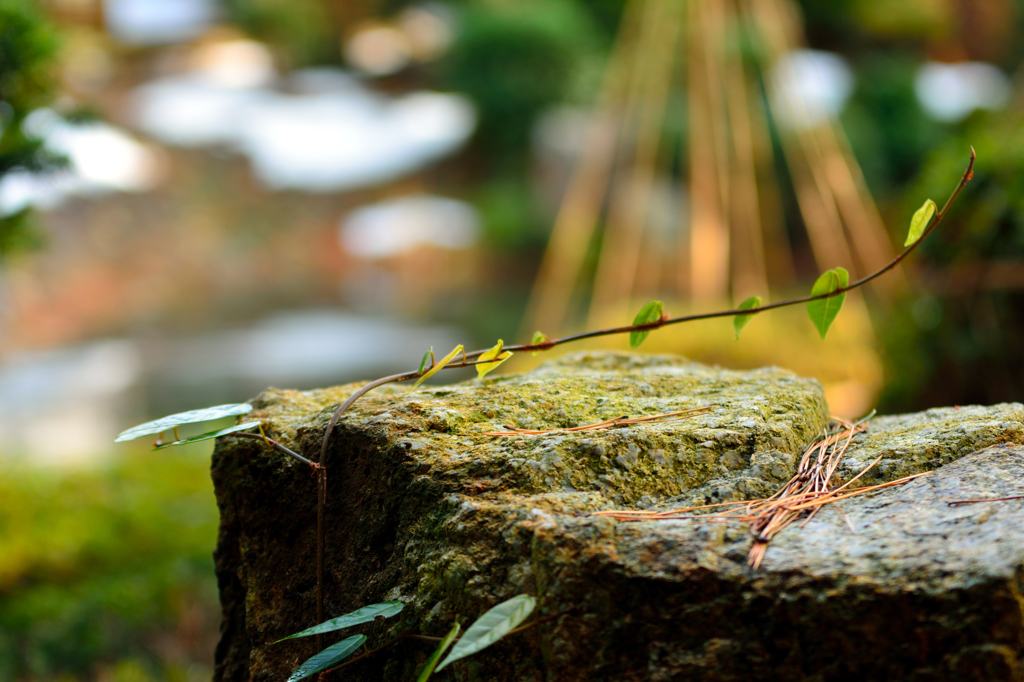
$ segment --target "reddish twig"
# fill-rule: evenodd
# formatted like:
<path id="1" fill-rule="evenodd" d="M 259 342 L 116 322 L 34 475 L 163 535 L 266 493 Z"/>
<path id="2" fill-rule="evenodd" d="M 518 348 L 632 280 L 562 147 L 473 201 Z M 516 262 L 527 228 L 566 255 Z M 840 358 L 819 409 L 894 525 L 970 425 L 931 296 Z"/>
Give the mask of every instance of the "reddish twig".
<path id="1" fill-rule="evenodd" d="M 512 428 L 503 432 L 487 432 L 480 435 L 486 436 L 546 435 L 557 433 L 575 432 L 599 430 L 620 426 L 661 421 L 673 421 L 690 418 L 701 412 L 712 410 L 712 405 L 703 407 L 635 418 L 624 416 L 617 417 L 596 423 L 582 426 L 545 430 L 516 429 Z"/>
<path id="2" fill-rule="evenodd" d="M 324 623 L 324 587 L 325 543 L 325 518 L 327 473 L 326 468 L 318 465 L 317 474 L 318 503 L 317 508 L 317 580 L 316 591 L 317 623 Z M 317 648 L 322 651 L 322 634 L 317 634 Z"/>
<path id="3" fill-rule="evenodd" d="M 319 465 L 288 448 L 277 441 L 268 437 L 261 433 L 236 432 L 229 434 L 234 437 L 251 438 L 257 439 L 262 441 L 281 452 L 294 458 L 310 466 L 314 471 L 319 469 Z"/>
<path id="4" fill-rule="evenodd" d="M 546 617 L 534 620 L 529 623 L 522 625 L 508 632 L 507 635 L 517 634 L 533 627 L 553 621 L 566 615 L 576 610 L 576 606 L 573 606 Z"/>

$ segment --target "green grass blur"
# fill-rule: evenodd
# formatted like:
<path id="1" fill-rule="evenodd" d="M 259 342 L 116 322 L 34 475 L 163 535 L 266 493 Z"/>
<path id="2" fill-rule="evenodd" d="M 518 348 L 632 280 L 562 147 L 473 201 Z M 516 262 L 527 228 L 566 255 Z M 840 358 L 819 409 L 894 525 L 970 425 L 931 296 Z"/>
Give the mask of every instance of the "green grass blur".
<path id="1" fill-rule="evenodd" d="M 209 447 L 186 451 L 131 454 L 99 468 L 71 472 L 24 465 L 6 468 L 0 478 L 0 681 L 192 682 L 209 679 L 220 619 L 212 555 L 216 538 L 218 516 L 209 474 Z"/>

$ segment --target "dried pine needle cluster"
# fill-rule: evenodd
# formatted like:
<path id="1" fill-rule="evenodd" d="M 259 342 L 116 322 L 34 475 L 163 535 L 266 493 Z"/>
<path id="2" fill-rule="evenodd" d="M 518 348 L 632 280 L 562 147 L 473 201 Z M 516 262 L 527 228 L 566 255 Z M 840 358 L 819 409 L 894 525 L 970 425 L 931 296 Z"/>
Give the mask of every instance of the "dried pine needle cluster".
<path id="1" fill-rule="evenodd" d="M 710 522 L 737 522 L 749 524 L 754 541 L 748 555 L 748 564 L 755 569 L 761 565 L 771 539 L 790 524 L 802 517 L 804 526 L 824 505 L 831 504 L 844 516 L 852 532 L 856 531 L 838 504 L 840 500 L 885 488 L 902 484 L 931 472 L 920 473 L 882 484 L 857 488 L 851 487 L 881 460 L 881 455 L 856 476 L 837 487 L 833 477 L 854 436 L 867 429 L 869 417 L 857 422 L 834 418 L 835 429 L 822 433 L 803 453 L 795 474 L 786 485 L 769 498 L 755 500 L 712 504 L 662 511 L 609 510 L 592 514 L 627 521 L 681 519 L 699 519 Z M 691 514 L 713 508 L 729 508 L 709 514 Z"/>

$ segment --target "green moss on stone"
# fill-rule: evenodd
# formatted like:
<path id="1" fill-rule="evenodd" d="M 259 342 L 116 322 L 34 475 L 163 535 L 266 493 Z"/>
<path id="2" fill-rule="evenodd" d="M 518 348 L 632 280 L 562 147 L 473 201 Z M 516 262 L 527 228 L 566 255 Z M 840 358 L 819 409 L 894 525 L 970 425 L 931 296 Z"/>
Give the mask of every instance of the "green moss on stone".
<path id="1" fill-rule="evenodd" d="M 1021 618 L 999 610 L 1005 586 L 980 578 L 982 568 L 956 584 L 976 591 L 923 603 L 916 588 L 874 582 L 905 565 L 922 572 L 925 559 L 893 557 L 892 552 L 944 551 L 941 542 L 901 545 L 888 527 L 855 543 L 835 544 L 847 526 L 838 513 L 824 512 L 807 527 L 807 545 L 798 531 L 787 531 L 759 574 L 745 566 L 749 535 L 744 528 L 687 521 L 620 523 L 585 513 L 610 508 L 659 508 L 771 495 L 792 475 L 802 450 L 827 426 L 829 411 L 819 383 L 773 367 L 744 373 L 700 365 L 675 356 L 588 352 L 570 355 L 525 374 L 434 388 L 383 387 L 362 398 L 340 421 L 328 449 L 328 616 L 392 598 L 407 604 L 399 618 L 365 627 L 377 639 L 407 629 L 441 636 L 455 618 L 470 619 L 502 600 L 524 591 L 539 597 L 543 615 L 573 606 L 578 612 L 541 630 L 541 644 L 504 642 L 452 671 L 457 679 L 706 679 L 759 679 L 750 670 L 770 670 L 787 680 L 813 670 L 841 677 L 833 661 L 847 661 L 868 679 L 899 678 L 909 667 L 840 655 L 842 641 L 828 635 L 832 623 L 845 623 L 880 650 L 917 626 L 925 677 L 944 680 L 941 655 L 963 656 L 977 646 L 1008 646 L 1006 636 L 990 642 L 955 628 L 955 623 L 990 611 L 1024 633 Z M 260 682 L 283 679 L 296 664 L 313 653 L 308 642 L 271 643 L 313 623 L 316 495 L 307 467 L 254 441 L 228 437 L 218 440 L 213 471 L 222 517 L 217 566 L 225 596 L 225 640 L 218 655 L 220 682 Z M 851 445 L 838 474 L 848 479 L 881 454 L 877 470 L 860 483 L 875 483 L 941 466 L 994 444 L 1024 442 L 1024 407 L 1013 405 L 938 410 L 879 419 Z M 314 459 L 333 410 L 356 388 L 356 384 L 314 391 L 267 390 L 254 403 L 253 417 L 264 419 L 270 434 Z M 642 416 L 703 406 L 712 411 L 687 420 L 636 425 L 599 431 L 504 437 L 484 435 L 508 428 L 554 429 L 594 423 L 621 415 Z M 411 680 L 427 654 L 405 645 L 390 658 L 366 661 L 346 671 L 346 680 Z M 915 487 L 843 502 L 845 512 L 865 529 L 895 495 L 911 496 L 899 513 L 909 515 Z M 914 614 L 952 605 L 949 625 L 923 631 Z M 962 491 L 972 487 L 952 473 L 912 484 Z M 969 551 L 971 539 L 960 520 L 943 532 Z M 984 480 L 984 493 L 999 493 L 1013 481 Z M 1000 545 L 1001 566 L 1013 566 L 1014 549 Z M 999 465 L 1016 472 L 1012 453 L 1004 453 Z M 911 522 L 908 533 L 928 533 Z"/>

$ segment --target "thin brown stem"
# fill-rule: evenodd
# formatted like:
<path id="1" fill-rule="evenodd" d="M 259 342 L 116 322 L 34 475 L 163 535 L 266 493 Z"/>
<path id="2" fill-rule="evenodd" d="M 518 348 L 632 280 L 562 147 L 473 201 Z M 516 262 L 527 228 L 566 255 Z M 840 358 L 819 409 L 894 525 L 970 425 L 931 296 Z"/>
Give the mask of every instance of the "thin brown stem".
<path id="1" fill-rule="evenodd" d="M 832 292 L 811 296 L 802 296 L 764 305 L 755 309 L 733 309 L 674 317 L 665 317 L 653 323 L 615 327 L 583 332 L 541 342 L 504 346 L 504 350 L 516 352 L 531 351 L 544 351 L 565 344 L 592 338 L 658 329 L 665 326 L 701 320 L 759 314 L 766 311 L 833 297 L 861 287 L 883 275 L 897 266 L 923 242 L 943 220 L 956 199 L 973 175 L 976 154 L 972 146 L 969 163 L 958 184 L 940 211 L 918 240 L 913 243 L 882 268 Z M 341 416 L 355 401 L 373 389 L 385 384 L 414 380 L 424 374 L 415 370 L 381 378 L 366 384 L 355 391 L 338 407 L 327 426 L 322 440 L 322 453 L 325 452 L 334 427 Z M 443 369 L 455 369 L 468 367 L 477 364 L 475 360 L 489 348 L 463 353 L 463 362 L 446 364 Z"/>
<path id="2" fill-rule="evenodd" d="M 315 469 L 318 466 L 313 462 L 276 441 L 261 434 L 245 432 L 235 432 L 230 435 L 236 437 L 257 439 L 263 441 L 284 454 L 291 456 L 308 465 Z"/>
<path id="3" fill-rule="evenodd" d="M 518 627 L 508 632 L 507 635 L 517 634 L 531 628 L 557 619 L 574 611 L 577 607 L 573 606 L 551 615 L 543 618 L 537 619 L 526 624 Z"/>
<path id="4" fill-rule="evenodd" d="M 341 669 L 360 661 L 371 657 L 375 654 L 407 638 L 419 638 L 421 637 L 408 632 L 403 633 L 389 640 L 380 646 L 373 649 L 369 649 L 364 646 L 364 652 L 358 656 L 325 671 L 324 675 L 328 675 L 333 672 Z"/>
<path id="5" fill-rule="evenodd" d="M 325 553 L 325 516 L 327 475 L 324 467 L 318 467 L 317 472 L 318 503 L 317 508 L 317 576 L 316 592 L 317 620 L 318 624 L 324 622 L 324 575 Z M 322 635 L 317 634 L 317 648 L 322 651 Z"/>

